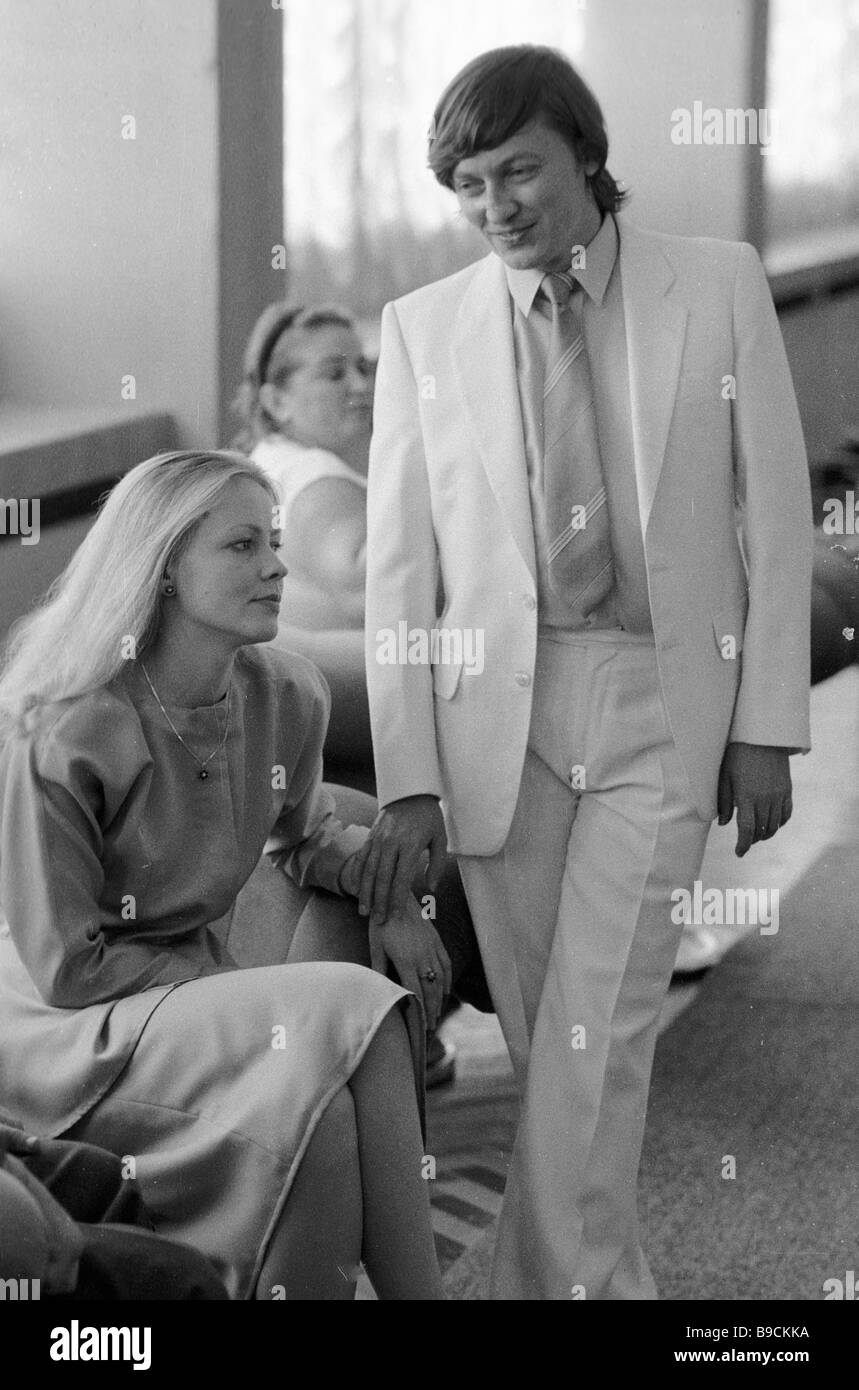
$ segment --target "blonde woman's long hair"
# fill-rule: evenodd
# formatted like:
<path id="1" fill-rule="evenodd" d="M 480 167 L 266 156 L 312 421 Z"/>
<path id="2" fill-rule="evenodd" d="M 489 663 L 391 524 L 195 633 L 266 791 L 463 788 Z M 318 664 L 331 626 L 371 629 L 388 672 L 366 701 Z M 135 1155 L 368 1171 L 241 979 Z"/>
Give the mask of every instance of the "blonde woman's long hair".
<path id="1" fill-rule="evenodd" d="M 159 454 L 132 468 L 106 497 L 95 522 L 63 573 L 56 579 L 38 607 L 12 627 L 0 666 L 0 747 L 15 727 L 27 726 L 29 714 L 48 703 L 78 696 L 107 685 L 129 660 L 142 654 L 158 632 L 162 601 L 160 582 L 166 569 L 178 560 L 197 527 L 232 478 L 249 477 L 266 489 L 275 507 L 280 499 L 263 471 L 237 451 L 189 451 Z"/>

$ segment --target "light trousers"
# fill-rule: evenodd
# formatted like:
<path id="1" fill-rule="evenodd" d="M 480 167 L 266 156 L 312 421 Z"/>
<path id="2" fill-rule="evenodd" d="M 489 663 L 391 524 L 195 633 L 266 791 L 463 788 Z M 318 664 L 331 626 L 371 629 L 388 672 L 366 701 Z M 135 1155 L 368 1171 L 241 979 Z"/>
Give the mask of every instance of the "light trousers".
<path id="1" fill-rule="evenodd" d="M 523 1107 L 500 1219 L 490 1296 L 496 1299 L 651 1299 L 658 1296 L 637 1233 L 637 1180 L 650 1075 L 660 1013 L 675 959 L 681 927 L 671 921 L 671 890 L 691 886 L 701 866 L 709 825 L 696 811 L 663 707 L 653 640 L 620 632 L 540 637 L 534 681 L 533 715 L 516 812 L 505 847 L 493 857 L 462 856 L 460 866 L 493 998 L 514 1065 Z"/>

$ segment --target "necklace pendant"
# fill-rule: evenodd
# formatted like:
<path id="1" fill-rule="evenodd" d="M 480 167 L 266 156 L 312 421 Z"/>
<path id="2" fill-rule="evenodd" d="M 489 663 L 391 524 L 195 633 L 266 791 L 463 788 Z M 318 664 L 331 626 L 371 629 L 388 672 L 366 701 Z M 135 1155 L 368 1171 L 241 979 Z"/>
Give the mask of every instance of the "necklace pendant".
<path id="1" fill-rule="evenodd" d="M 209 773 L 204 767 L 199 774 L 199 779 L 204 780 L 208 779 Z"/>

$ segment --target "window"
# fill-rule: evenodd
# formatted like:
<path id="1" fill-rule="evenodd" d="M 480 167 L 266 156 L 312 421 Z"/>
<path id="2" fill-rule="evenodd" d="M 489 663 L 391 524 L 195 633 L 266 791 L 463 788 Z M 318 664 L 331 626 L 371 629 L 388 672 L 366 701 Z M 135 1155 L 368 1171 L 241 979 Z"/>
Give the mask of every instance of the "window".
<path id="1" fill-rule="evenodd" d="M 521 0 L 294 0 L 284 14 L 285 216 L 289 254 L 289 281 L 307 300 L 343 301 L 362 317 L 377 315 L 385 301 L 452 272 L 486 253 L 483 241 L 461 219 L 454 195 L 439 186 L 426 166 L 426 137 L 434 106 L 446 83 L 476 54 L 490 48 L 525 41 L 555 45 L 575 60 L 582 45 L 585 14 L 576 0 L 529 0 L 524 24 Z"/>
<path id="2" fill-rule="evenodd" d="M 773 113 L 773 139 L 765 156 L 764 175 L 766 248 L 775 254 L 792 244 L 836 251 L 841 244 L 854 250 L 859 242 L 859 0 L 816 0 L 812 7 L 804 0 L 770 0 L 767 63 L 767 106 Z"/>

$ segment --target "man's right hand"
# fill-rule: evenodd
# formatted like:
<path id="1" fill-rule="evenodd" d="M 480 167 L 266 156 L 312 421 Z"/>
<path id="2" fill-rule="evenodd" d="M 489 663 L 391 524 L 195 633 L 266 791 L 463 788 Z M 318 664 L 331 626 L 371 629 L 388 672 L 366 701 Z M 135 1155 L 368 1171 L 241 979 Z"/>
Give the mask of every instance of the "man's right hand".
<path id="1" fill-rule="evenodd" d="M 429 891 L 434 891 L 446 860 L 447 844 L 443 818 L 437 798 L 431 795 L 419 795 L 392 802 L 379 812 L 368 839 L 355 860 L 356 869 L 360 872 L 359 913 L 370 916 L 374 924 L 383 924 L 391 913 L 405 911 L 422 854 L 429 848 L 429 860 L 426 878 Z"/>

